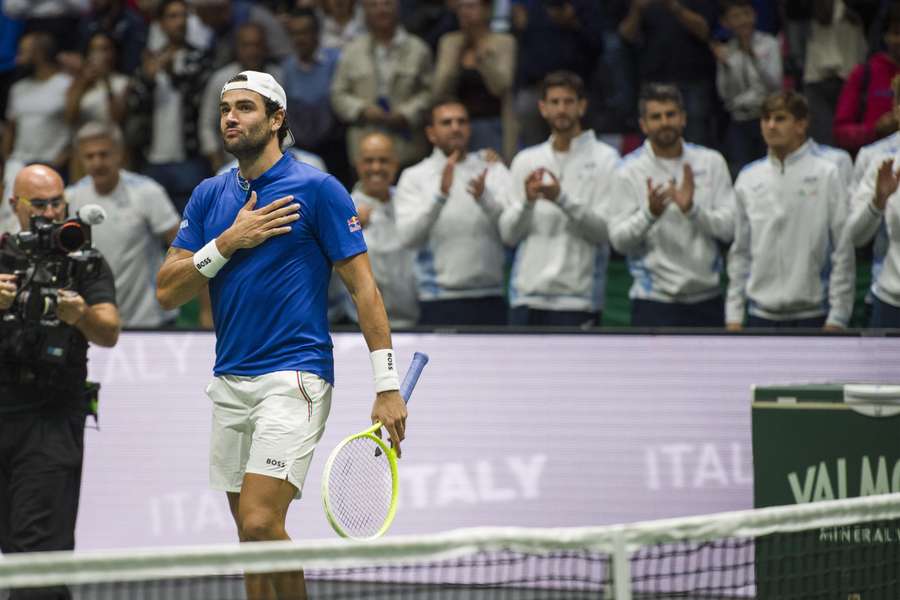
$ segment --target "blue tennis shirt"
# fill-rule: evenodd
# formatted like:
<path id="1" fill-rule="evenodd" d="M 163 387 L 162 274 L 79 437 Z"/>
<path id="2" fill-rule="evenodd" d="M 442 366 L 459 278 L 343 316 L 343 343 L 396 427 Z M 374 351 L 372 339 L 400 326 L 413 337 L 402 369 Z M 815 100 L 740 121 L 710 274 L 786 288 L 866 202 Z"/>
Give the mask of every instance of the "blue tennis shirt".
<path id="1" fill-rule="evenodd" d="M 291 232 L 270 238 L 255 248 L 238 250 L 209 283 L 216 337 L 215 375 L 254 376 L 281 370 L 297 370 L 315 373 L 330 383 L 334 383 L 332 345 L 327 322 L 327 293 L 333 263 L 366 251 L 366 246 L 353 202 L 345 189 L 335 178 L 297 161 L 287 154 L 257 179 L 249 182 L 240 180 L 236 169 L 203 181 L 194 191 L 185 209 L 182 224 L 173 246 L 196 252 L 231 226 L 252 191 L 257 193 L 256 210 L 282 197 L 292 194 L 294 203 L 300 203 L 300 219 L 291 223 Z"/>

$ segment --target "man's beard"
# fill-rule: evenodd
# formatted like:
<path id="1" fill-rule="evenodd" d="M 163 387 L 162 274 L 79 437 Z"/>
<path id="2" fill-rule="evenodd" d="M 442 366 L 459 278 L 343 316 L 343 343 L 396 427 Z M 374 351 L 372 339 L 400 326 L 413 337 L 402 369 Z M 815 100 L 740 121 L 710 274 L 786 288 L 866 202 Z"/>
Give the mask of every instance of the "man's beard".
<path id="1" fill-rule="evenodd" d="M 458 151 L 463 154 L 465 154 L 468 147 L 468 140 L 463 138 L 455 139 L 449 140 L 441 146 L 439 146 L 443 153 L 448 157 L 455 152 Z"/>
<path id="2" fill-rule="evenodd" d="M 554 119 L 550 127 L 557 133 L 565 135 L 570 133 L 575 130 L 578 120 L 566 116 L 561 116 Z"/>
<path id="3" fill-rule="evenodd" d="M 666 128 L 659 131 L 653 136 L 652 140 L 658 147 L 667 148 L 677 144 L 681 137 L 681 131 L 675 128 Z"/>
<path id="4" fill-rule="evenodd" d="M 227 139 L 223 139 L 225 150 L 241 161 L 247 161 L 252 162 L 260 156 L 274 133 L 269 134 L 265 129 L 261 128 L 249 131 L 247 137 L 239 136 L 234 140 L 230 141 Z"/>

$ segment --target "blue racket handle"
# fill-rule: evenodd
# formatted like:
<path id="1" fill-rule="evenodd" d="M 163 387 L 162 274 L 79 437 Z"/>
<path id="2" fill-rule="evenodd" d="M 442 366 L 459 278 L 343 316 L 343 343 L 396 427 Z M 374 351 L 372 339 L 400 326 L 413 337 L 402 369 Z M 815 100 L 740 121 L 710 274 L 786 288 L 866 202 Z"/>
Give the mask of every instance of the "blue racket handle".
<path id="1" fill-rule="evenodd" d="M 410 365 L 408 369 L 401 385 L 400 392 L 405 402 L 409 402 L 413 390 L 425 366 L 428 362 L 429 358 L 427 354 L 419 352 L 415 352 Z"/>

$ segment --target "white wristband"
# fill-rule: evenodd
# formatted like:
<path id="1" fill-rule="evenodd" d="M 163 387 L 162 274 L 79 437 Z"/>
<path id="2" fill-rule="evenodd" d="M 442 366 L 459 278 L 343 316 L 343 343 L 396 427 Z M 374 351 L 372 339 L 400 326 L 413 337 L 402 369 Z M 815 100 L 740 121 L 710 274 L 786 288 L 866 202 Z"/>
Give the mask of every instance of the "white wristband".
<path id="1" fill-rule="evenodd" d="M 373 368 L 375 388 L 376 392 L 395 390 L 399 390 L 399 377 L 397 372 L 394 353 L 392 349 L 382 349 L 370 352 L 370 358 Z"/>
<path id="2" fill-rule="evenodd" d="M 198 271 L 207 278 L 213 278 L 218 272 L 229 260 L 221 254 L 216 245 L 216 239 L 214 238 L 193 255 L 193 262 Z"/>

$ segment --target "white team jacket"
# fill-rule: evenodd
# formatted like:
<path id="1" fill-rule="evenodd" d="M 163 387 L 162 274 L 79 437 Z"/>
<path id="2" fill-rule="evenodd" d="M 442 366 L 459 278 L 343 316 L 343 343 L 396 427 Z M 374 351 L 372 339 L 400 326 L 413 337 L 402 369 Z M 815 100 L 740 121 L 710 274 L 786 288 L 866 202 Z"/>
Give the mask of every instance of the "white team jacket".
<path id="1" fill-rule="evenodd" d="M 497 224 L 508 193 L 510 178 L 508 169 L 500 162 L 488 163 L 480 153 L 470 153 L 456 167 L 450 193 L 446 199 L 440 198 L 440 183 L 447 158 L 438 148 L 432 155 L 401 173 L 393 201 L 397 233 L 405 247 L 417 250 L 416 273 L 420 300 L 467 298 L 502 295 L 506 252 L 501 240 Z M 484 197 L 478 202 L 467 191 L 468 182 L 486 169 L 488 170 Z"/>
<path id="2" fill-rule="evenodd" d="M 729 283 L 726 313 L 726 322 L 743 322 L 745 307 L 753 315 L 772 320 L 790 320 L 817 317 L 827 313 L 827 324 L 846 326 L 852 310 L 854 278 L 854 254 L 848 236 L 843 235 L 847 212 L 846 192 L 835 165 L 817 153 L 807 142 L 781 162 L 772 155 L 749 164 L 740 173 L 735 185 L 737 202 L 735 240 L 730 251 L 728 265 Z"/>
<path id="3" fill-rule="evenodd" d="M 810 138 L 808 141 L 811 151 L 832 163 L 837 167 L 840 180 L 847 190 L 845 198 L 849 199 L 849 195 L 853 186 L 853 160 L 849 153 L 845 150 L 835 147 L 821 144 Z"/>
<path id="4" fill-rule="evenodd" d="M 510 246 L 518 244 L 510 284 L 510 305 L 546 310 L 598 311 L 602 309 L 605 290 L 605 278 L 609 252 L 604 206 L 608 200 L 615 169 L 620 156 L 612 147 L 596 139 L 594 132 L 589 129 L 573 140 L 562 165 L 552 150 L 552 138 L 546 142 L 523 150 L 517 154 L 511 165 L 512 183 L 506 208 L 501 215 L 499 226 L 503 241 Z M 556 202 L 545 199 L 529 202 L 526 197 L 525 181 L 532 172 L 541 167 L 553 173 L 560 180 L 561 192 Z"/>
<path id="5" fill-rule="evenodd" d="M 875 162 L 879 163 L 900 151 L 900 131 L 889 136 L 867 145 L 861 148 L 857 154 L 853 169 L 851 194 L 853 194 L 863 178 L 868 173 L 871 166 Z"/>
<path id="6" fill-rule="evenodd" d="M 634 281 L 629 294 L 631 298 L 668 302 L 693 303 L 709 299 L 721 294 L 720 279 L 723 263 L 717 240 L 726 243 L 732 240 L 734 228 L 734 196 L 727 164 L 720 153 L 701 146 L 685 143 L 682 156 L 674 160 L 664 160 L 655 156 L 649 140 L 643 146 L 626 156 L 620 164 L 611 201 L 610 221 L 610 237 L 613 247 L 626 256 Z M 667 183 L 674 178 L 678 187 L 682 184 L 684 163 L 690 164 L 694 174 L 695 190 L 692 209 L 685 215 L 673 202 L 669 204 L 659 217 L 653 217 L 648 208 L 647 181 L 649 177 L 654 186 Z"/>
<path id="7" fill-rule="evenodd" d="M 853 179 L 850 190 L 850 197 L 854 196 L 864 177 L 872 177 L 870 184 L 874 191 L 877 168 L 884 160 L 891 158 L 900 151 L 900 131 L 861 148 L 858 153 L 854 164 Z M 882 226 L 877 230 L 873 247 L 873 257 L 871 265 L 871 279 L 873 283 L 877 281 L 885 262 L 885 258 L 889 245 L 886 228 Z M 852 202 L 850 211 L 854 210 Z M 870 297 L 865 300 L 870 303 Z M 877 165 L 873 170 L 872 165 Z"/>
<path id="8" fill-rule="evenodd" d="M 881 160 L 872 160 L 869 169 L 862 179 L 851 201 L 851 212 L 847 226 L 849 235 L 856 246 L 865 245 L 877 232 L 883 244 L 876 243 L 872 268 L 873 274 L 872 293 L 882 301 L 896 307 L 900 307 L 900 192 L 893 194 L 888 201 L 883 213 L 874 206 L 876 179 Z M 893 171 L 900 169 L 900 149 L 893 159 Z"/>

